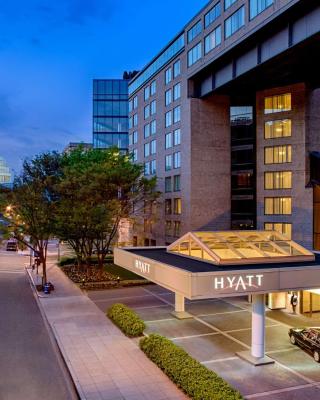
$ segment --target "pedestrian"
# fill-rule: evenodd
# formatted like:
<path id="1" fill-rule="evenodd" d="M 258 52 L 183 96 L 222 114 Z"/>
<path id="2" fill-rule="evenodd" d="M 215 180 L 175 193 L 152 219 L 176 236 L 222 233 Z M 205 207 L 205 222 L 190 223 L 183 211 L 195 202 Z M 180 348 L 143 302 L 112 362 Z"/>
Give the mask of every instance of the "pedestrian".
<path id="1" fill-rule="evenodd" d="M 298 300 L 297 294 L 296 293 L 292 293 L 291 299 L 290 302 L 292 306 L 293 313 L 296 314 L 296 308 Z"/>

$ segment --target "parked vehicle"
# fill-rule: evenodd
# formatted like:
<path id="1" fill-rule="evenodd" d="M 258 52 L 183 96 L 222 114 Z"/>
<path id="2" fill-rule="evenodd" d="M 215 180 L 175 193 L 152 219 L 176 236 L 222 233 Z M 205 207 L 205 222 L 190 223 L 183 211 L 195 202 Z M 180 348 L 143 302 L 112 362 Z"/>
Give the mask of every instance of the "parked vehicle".
<path id="1" fill-rule="evenodd" d="M 12 239 L 11 239 L 7 241 L 6 250 L 7 251 L 17 251 L 18 249 L 18 245 L 16 240 Z"/>
<path id="2" fill-rule="evenodd" d="M 313 355 L 314 360 L 319 363 L 320 361 L 320 327 L 312 327 L 310 328 L 291 328 L 288 333 L 290 338 L 290 341 L 293 345 L 297 345 Z"/>

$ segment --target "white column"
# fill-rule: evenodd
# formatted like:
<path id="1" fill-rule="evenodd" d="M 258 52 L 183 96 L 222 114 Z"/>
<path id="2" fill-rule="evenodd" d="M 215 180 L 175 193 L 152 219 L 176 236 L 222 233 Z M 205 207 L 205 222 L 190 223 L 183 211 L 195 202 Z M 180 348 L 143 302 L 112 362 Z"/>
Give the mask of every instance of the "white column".
<path id="1" fill-rule="evenodd" d="M 252 297 L 252 334 L 251 353 L 253 357 L 259 358 L 263 358 L 265 355 L 265 294 L 254 294 Z"/>
<path id="2" fill-rule="evenodd" d="M 185 310 L 185 300 L 184 296 L 177 293 L 175 293 L 175 312 L 179 313 L 180 312 L 184 312 Z"/>

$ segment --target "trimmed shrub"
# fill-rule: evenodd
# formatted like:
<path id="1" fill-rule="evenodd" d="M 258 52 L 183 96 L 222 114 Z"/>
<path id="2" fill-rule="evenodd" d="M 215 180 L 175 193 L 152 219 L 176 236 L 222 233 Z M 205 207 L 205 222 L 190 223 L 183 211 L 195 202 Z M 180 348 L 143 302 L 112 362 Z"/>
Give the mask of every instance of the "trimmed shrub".
<path id="1" fill-rule="evenodd" d="M 140 340 L 140 347 L 149 358 L 160 368 L 165 372 L 168 377 L 192 399 L 197 400 L 239 400 L 243 399 L 242 395 L 214 372 L 210 370 L 194 359 L 180 347 L 176 345 L 168 339 L 156 334 L 152 334 L 148 337 L 145 337 Z"/>
<path id="2" fill-rule="evenodd" d="M 111 306 L 107 312 L 107 315 L 121 330 L 126 335 L 130 337 L 135 337 L 142 336 L 144 330 L 146 326 L 143 320 L 132 310 L 126 306 L 122 304 L 116 303 Z"/>

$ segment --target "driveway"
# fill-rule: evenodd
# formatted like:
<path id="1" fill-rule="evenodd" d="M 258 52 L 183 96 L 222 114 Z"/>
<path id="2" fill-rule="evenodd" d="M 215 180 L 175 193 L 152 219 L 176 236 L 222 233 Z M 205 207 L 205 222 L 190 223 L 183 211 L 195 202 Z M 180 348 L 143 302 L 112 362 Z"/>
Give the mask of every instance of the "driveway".
<path id="1" fill-rule="evenodd" d="M 244 298 L 217 299 L 201 301 L 186 301 L 186 311 L 192 313 L 194 317 L 188 320 L 178 320 L 171 315 L 174 304 L 174 294 L 156 285 L 148 285 L 143 287 L 139 287 L 88 292 L 88 296 L 104 311 L 115 302 L 124 303 L 132 308 L 146 321 L 148 334 L 154 332 L 168 337 L 209 368 L 213 370 L 223 377 L 241 392 L 248 399 L 273 400 L 301 400 L 320 399 L 320 365 L 315 363 L 311 357 L 299 348 L 291 345 L 288 339 L 288 328 L 295 323 L 294 319 L 283 318 L 280 312 L 268 312 L 266 320 L 266 353 L 275 360 L 275 364 L 255 367 L 237 357 L 236 352 L 249 349 L 251 341 L 251 317 L 250 306 Z"/>

